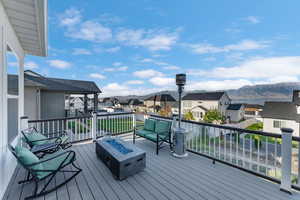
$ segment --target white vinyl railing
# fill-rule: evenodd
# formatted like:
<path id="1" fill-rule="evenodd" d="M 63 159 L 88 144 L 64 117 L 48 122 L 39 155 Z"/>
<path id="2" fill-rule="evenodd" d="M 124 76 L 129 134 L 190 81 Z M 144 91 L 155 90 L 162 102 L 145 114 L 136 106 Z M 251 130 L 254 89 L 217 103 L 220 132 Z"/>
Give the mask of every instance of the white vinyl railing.
<path id="1" fill-rule="evenodd" d="M 80 117 L 75 117 L 61 118 L 41 120 L 28 120 L 29 127 L 34 127 L 41 133 L 48 137 L 52 137 L 60 135 L 64 132 L 68 134 L 71 142 L 78 142 L 98 138 L 108 134 L 111 135 L 116 135 L 133 131 L 135 123 L 134 113 L 110 113 L 98 115 L 94 112 L 92 115 Z"/>
<path id="2" fill-rule="evenodd" d="M 193 121 L 183 120 L 180 126 L 187 131 L 186 140 L 186 146 L 189 151 L 211 158 L 213 162 L 218 161 L 243 170 L 253 173 L 277 182 L 282 182 L 285 178 L 284 176 L 288 173 L 287 177 L 289 177 L 291 186 L 299 188 L 300 175 L 299 170 L 299 146 L 300 138 L 296 137 L 292 137 L 292 133 L 288 132 L 282 132 L 282 134 L 267 133 L 260 131 L 254 131 L 221 125 L 211 124 Z M 160 116 L 150 115 L 150 117 L 155 119 L 173 121 L 176 125 L 176 120 Z M 283 136 L 287 136 L 292 141 L 284 144 L 283 140 Z"/>

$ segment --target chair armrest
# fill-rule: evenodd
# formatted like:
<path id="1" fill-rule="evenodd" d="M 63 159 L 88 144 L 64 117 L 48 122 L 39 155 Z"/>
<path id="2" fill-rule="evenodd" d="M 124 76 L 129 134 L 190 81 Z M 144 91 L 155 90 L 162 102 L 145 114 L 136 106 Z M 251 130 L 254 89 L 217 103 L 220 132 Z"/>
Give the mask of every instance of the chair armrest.
<path id="1" fill-rule="evenodd" d="M 44 163 L 57 158 L 60 157 L 61 157 L 67 154 L 66 158 L 63 161 L 60 166 L 61 166 L 71 155 L 73 159 L 71 160 L 75 159 L 76 155 L 74 151 L 70 150 L 69 151 L 65 151 L 58 154 L 56 154 L 56 155 L 46 159 L 42 160 L 38 161 L 40 162 L 33 163 L 29 165 L 25 165 L 28 167 L 30 167 Z M 41 171 L 45 171 L 43 170 L 38 170 Z M 36 169 L 35 171 L 37 171 Z"/>

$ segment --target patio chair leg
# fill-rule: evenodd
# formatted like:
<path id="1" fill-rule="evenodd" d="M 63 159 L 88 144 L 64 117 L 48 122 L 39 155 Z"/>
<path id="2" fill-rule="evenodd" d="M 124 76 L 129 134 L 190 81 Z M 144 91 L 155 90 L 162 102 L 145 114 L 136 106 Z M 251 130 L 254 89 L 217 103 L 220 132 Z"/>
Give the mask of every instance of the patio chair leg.
<path id="1" fill-rule="evenodd" d="M 26 179 L 18 182 L 18 184 L 21 184 L 32 181 L 33 179 L 32 177 L 30 180 L 30 174 L 28 170 L 27 174 Z"/>
<path id="2" fill-rule="evenodd" d="M 133 144 L 135 144 L 135 131 L 134 129 L 133 140 Z"/>
<path id="3" fill-rule="evenodd" d="M 159 151 L 159 142 L 158 137 L 157 135 L 156 148 L 156 155 L 158 155 Z"/>

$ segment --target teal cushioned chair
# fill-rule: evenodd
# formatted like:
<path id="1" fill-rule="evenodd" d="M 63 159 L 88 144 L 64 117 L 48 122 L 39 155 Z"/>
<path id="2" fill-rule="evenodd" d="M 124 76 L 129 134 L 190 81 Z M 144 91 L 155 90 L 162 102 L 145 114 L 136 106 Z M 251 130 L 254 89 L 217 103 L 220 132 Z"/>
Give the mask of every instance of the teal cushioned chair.
<path id="1" fill-rule="evenodd" d="M 166 142 L 170 144 L 170 149 L 172 149 L 171 136 L 171 128 L 172 122 L 168 121 L 151 119 L 146 119 L 144 125 L 142 129 L 135 129 L 134 132 L 133 139 L 133 143 L 135 143 L 136 136 L 141 137 L 142 137 L 148 140 L 156 143 L 156 154 L 160 153 L 159 152 L 159 149 L 161 149 L 164 142 Z"/>
<path id="2" fill-rule="evenodd" d="M 53 143 L 57 144 L 57 148 L 48 149 L 42 152 L 43 154 L 52 153 L 58 151 L 60 148 L 65 149 L 66 149 L 72 146 L 70 142 L 69 141 L 69 136 L 67 135 L 65 131 L 61 132 L 49 133 L 49 135 L 58 135 L 54 137 L 47 137 L 44 135 L 40 133 L 39 133 L 35 127 L 32 127 L 21 131 L 23 138 L 22 138 L 29 146 L 31 148 L 38 145 L 53 144 Z"/>
<path id="3" fill-rule="evenodd" d="M 27 170 L 27 178 L 24 180 L 19 182 L 19 184 L 33 181 L 35 183 L 35 187 L 32 195 L 25 198 L 26 199 L 30 199 L 44 195 L 55 190 L 68 182 L 82 171 L 80 168 L 75 165 L 76 156 L 75 152 L 70 150 L 68 151 L 59 151 L 52 154 L 47 154 L 44 158 L 40 159 L 28 149 L 20 146 L 13 147 L 9 144 L 9 149 L 16 158 L 19 164 Z M 56 180 L 53 179 L 58 172 L 72 173 L 72 176 L 71 176 L 63 182 L 50 189 L 48 187 L 50 182 Z M 73 170 L 63 169 L 70 164 L 76 169 Z M 42 183 L 43 186 L 40 190 L 38 186 L 42 180 L 45 180 L 45 185 L 43 181 Z"/>

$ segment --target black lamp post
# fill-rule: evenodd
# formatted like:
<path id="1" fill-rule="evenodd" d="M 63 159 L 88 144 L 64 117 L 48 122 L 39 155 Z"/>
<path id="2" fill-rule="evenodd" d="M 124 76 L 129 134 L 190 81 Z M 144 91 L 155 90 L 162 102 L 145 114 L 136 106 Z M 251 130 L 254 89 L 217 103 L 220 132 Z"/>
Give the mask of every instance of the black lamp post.
<path id="1" fill-rule="evenodd" d="M 179 121 L 178 125 L 180 129 L 181 127 L 181 106 L 182 94 L 184 87 L 184 86 L 186 83 L 186 74 L 176 74 L 176 85 L 178 86 L 179 102 Z"/>
<path id="2" fill-rule="evenodd" d="M 179 116 L 178 127 L 174 129 L 173 134 L 174 134 L 173 149 L 173 153 L 172 155 L 178 158 L 182 158 L 187 156 L 188 155 L 186 151 L 185 144 L 185 137 L 186 133 L 185 129 L 181 128 L 181 102 L 182 94 L 186 80 L 186 75 L 184 74 L 176 74 L 176 85 L 178 86 L 179 102 Z"/>

